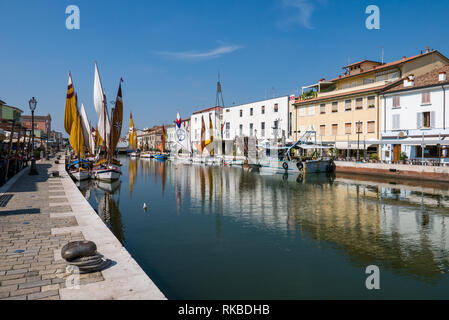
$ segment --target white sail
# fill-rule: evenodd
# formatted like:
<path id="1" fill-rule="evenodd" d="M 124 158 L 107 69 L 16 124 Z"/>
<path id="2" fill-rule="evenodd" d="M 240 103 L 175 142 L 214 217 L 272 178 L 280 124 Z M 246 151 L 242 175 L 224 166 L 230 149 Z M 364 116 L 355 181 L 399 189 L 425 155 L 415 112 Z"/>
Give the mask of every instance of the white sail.
<path id="1" fill-rule="evenodd" d="M 174 128 L 176 129 L 175 133 L 176 137 L 175 142 L 182 148 L 184 152 L 191 152 L 192 150 L 191 148 L 190 137 L 185 127 L 184 122 L 182 122 L 179 113 L 177 115 L 176 127 Z"/>
<path id="2" fill-rule="evenodd" d="M 97 115 L 99 119 L 98 124 L 98 130 L 100 135 L 108 148 L 109 146 L 110 134 L 110 123 L 109 116 L 107 108 L 106 99 L 101 82 L 97 64 L 95 64 L 95 70 L 94 93 L 94 104 Z"/>
<path id="3" fill-rule="evenodd" d="M 93 155 L 95 153 L 94 148 L 95 147 L 94 143 L 94 139 L 92 133 L 91 127 L 89 122 L 87 116 L 84 106 L 84 104 L 82 104 L 80 113 L 81 117 L 81 122 L 84 139 L 84 143 L 87 148 L 89 149 L 89 153 Z"/>

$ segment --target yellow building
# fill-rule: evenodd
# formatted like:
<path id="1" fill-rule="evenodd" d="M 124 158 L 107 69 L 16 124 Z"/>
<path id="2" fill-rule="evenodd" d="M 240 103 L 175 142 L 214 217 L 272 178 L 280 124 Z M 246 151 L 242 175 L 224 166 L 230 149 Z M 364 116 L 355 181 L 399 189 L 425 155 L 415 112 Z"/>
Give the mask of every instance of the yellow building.
<path id="1" fill-rule="evenodd" d="M 359 147 L 362 151 L 365 147 L 375 153 L 378 146 L 376 142 L 380 140 L 380 97 L 383 89 L 393 81 L 412 74 L 418 76 L 449 63 L 449 59 L 437 51 L 431 51 L 427 48 L 425 52 L 415 56 L 398 60 L 390 63 L 384 63 L 367 60 L 360 61 L 343 67 L 345 73 L 332 80 L 321 79 L 318 83 L 302 88 L 302 95 L 298 97 L 293 105 L 293 121 L 292 126 L 294 138 L 298 139 L 308 130 L 316 131 L 318 141 L 329 142 L 336 142 L 336 149 L 345 151 L 339 154 L 344 155 L 349 154 L 348 150 L 354 150 L 358 148 L 358 139 L 360 139 Z"/>

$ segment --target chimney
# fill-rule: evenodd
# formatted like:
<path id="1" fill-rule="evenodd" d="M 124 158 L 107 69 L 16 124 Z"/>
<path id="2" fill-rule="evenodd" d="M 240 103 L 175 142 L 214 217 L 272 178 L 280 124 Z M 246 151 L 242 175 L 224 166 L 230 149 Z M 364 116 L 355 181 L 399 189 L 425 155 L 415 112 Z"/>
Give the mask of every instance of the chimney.
<path id="1" fill-rule="evenodd" d="M 430 51 L 430 47 L 428 46 L 426 46 L 426 51 L 424 52 L 429 53 Z"/>
<path id="2" fill-rule="evenodd" d="M 440 72 L 439 75 L 439 81 L 442 82 L 447 80 L 447 76 L 446 72 Z"/>

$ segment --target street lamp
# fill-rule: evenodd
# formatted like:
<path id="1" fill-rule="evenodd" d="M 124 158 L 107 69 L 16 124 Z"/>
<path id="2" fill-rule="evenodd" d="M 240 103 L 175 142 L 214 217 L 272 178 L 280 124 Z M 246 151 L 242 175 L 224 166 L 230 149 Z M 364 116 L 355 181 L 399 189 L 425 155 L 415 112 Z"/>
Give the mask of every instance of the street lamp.
<path id="1" fill-rule="evenodd" d="M 30 170 L 29 175 L 38 175 L 38 173 L 36 167 L 36 162 L 34 152 L 34 112 L 36 108 L 37 104 L 37 99 L 36 101 L 35 97 L 31 97 L 33 98 L 29 101 L 29 105 L 32 115 L 32 153 L 31 166 Z"/>

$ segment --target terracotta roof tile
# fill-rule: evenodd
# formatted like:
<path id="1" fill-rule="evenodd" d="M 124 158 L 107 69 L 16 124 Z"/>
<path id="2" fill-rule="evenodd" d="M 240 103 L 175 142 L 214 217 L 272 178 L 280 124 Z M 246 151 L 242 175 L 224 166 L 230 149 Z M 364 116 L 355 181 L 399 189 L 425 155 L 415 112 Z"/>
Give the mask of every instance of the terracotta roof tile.
<path id="1" fill-rule="evenodd" d="M 433 86 L 434 85 L 449 84 L 449 65 L 445 65 L 445 66 L 435 69 L 427 73 L 420 76 L 416 76 L 414 82 L 414 86 L 410 87 L 404 87 L 404 80 L 406 77 L 397 81 L 393 84 L 389 85 L 384 92 L 393 92 L 405 90 L 412 90 L 418 88 Z M 444 71 L 447 75 L 446 81 L 439 81 L 439 74 Z"/>

